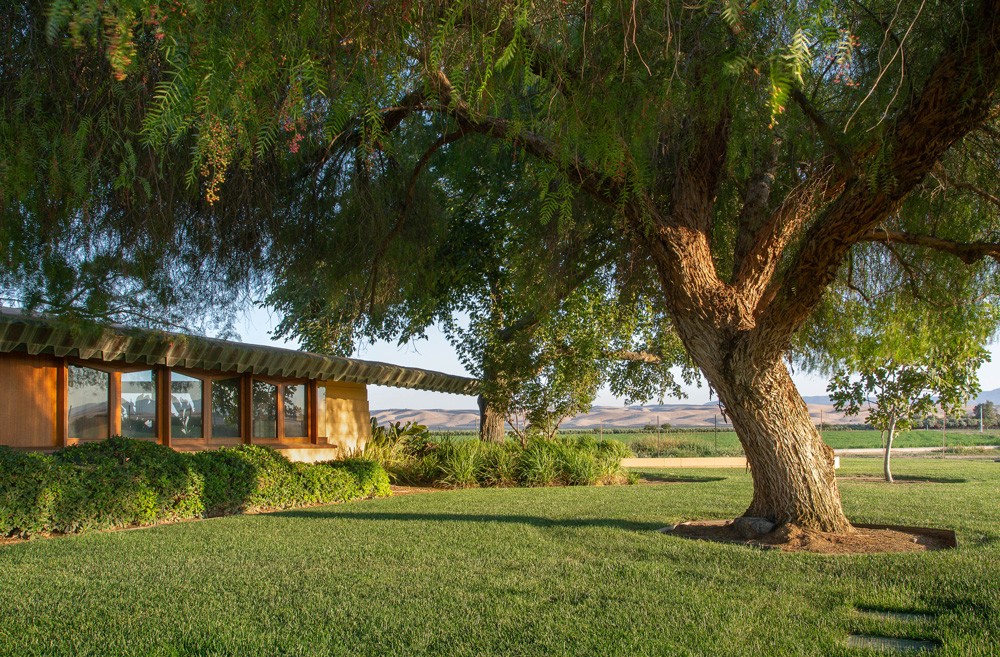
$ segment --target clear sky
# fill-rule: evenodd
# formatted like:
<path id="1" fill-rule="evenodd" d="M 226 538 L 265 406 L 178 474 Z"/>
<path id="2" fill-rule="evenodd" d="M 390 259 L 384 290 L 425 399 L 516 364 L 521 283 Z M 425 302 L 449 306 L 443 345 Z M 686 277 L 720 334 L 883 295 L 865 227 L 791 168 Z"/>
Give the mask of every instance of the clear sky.
<path id="1" fill-rule="evenodd" d="M 458 359 L 451 346 L 439 331 L 432 329 L 428 331 L 428 339 L 399 347 L 394 344 L 382 342 L 362 348 L 353 355 L 358 358 L 426 369 L 461 375 L 469 375 Z M 425 409 L 476 409 L 475 397 L 379 386 L 369 386 L 369 400 L 372 411 L 394 408 Z M 278 316 L 265 310 L 254 309 L 238 327 L 242 341 L 255 344 L 265 344 L 294 349 L 299 348 L 297 343 L 272 339 L 270 332 L 279 320 Z M 989 346 L 993 361 L 983 365 L 979 372 L 982 390 L 1000 389 L 1000 344 L 994 344 Z M 793 377 L 802 396 L 826 394 L 827 379 L 806 374 L 798 374 Z M 709 401 L 708 388 L 691 387 L 684 389 L 688 396 L 685 402 L 704 403 Z M 595 401 L 597 406 L 621 406 L 625 401 L 615 397 L 607 390 L 602 390 Z M 679 400 L 667 398 L 664 402 L 669 403 Z"/>

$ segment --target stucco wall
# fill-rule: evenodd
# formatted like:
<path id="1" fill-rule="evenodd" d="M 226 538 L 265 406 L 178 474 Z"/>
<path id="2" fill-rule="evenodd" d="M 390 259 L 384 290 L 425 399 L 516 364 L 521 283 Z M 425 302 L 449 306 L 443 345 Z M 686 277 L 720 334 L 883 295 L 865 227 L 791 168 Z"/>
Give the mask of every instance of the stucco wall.
<path id="1" fill-rule="evenodd" d="M 371 434 L 369 404 L 366 385 L 360 384 L 328 381 L 318 383 L 318 386 L 326 388 L 326 405 L 325 432 L 323 426 L 319 427 L 320 437 L 325 436 L 327 444 L 337 445 L 340 456 L 345 457 L 367 441 Z"/>

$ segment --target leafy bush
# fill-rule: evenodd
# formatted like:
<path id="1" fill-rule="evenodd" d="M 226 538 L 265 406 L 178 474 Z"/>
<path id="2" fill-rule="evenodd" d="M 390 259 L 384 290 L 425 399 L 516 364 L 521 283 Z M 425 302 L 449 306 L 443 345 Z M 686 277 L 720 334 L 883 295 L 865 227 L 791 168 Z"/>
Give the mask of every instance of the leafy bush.
<path id="1" fill-rule="evenodd" d="M 16 451 L 8 447 L 0 446 L 0 521 L 0 536 L 7 536 L 12 534 L 25 535 L 45 530 L 53 521 L 57 504 L 61 496 L 64 473 L 59 471 L 51 456 L 38 453 Z"/>
<path id="2" fill-rule="evenodd" d="M 116 436 L 104 441 L 69 447 L 52 454 L 56 463 L 75 467 L 75 485 L 65 490 L 60 503 L 60 514 L 66 524 L 58 531 L 75 531 L 79 529 L 100 528 L 151 523 L 164 520 L 196 517 L 204 513 L 203 479 L 186 456 L 166 446 L 150 442 L 133 440 Z"/>
<path id="3" fill-rule="evenodd" d="M 158 521 L 332 502 L 390 494 L 388 475 L 377 463 L 356 459 L 312 465 L 293 463 L 273 449 L 250 445 L 186 454 L 158 444 L 115 437 L 105 441 L 67 448 L 50 455 L 22 452 L 0 447 L 0 536 L 27 536 L 43 532 L 76 532 L 92 529 L 150 524 Z"/>
<path id="4" fill-rule="evenodd" d="M 390 480 L 387 472 L 381 465 L 373 461 L 359 458 L 352 458 L 341 461 L 333 461 L 322 464 L 332 469 L 347 471 L 353 478 L 355 488 L 350 491 L 351 498 L 382 497 L 391 495 Z"/>
<path id="5" fill-rule="evenodd" d="M 254 463 L 245 453 L 242 447 L 216 449 L 218 450 L 196 452 L 187 455 L 198 472 L 202 475 L 204 482 L 203 499 L 205 516 L 229 515 L 247 510 L 259 484 Z"/>

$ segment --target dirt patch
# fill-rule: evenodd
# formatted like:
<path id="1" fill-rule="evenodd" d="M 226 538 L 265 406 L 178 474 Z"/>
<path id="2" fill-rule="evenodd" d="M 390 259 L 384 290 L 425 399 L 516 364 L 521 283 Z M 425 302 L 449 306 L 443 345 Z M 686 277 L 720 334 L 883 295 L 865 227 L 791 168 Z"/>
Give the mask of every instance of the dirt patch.
<path id="1" fill-rule="evenodd" d="M 660 530 L 671 535 L 693 539 L 742 544 L 754 547 L 791 552 L 808 552 L 824 554 L 863 554 L 897 552 L 918 552 L 951 548 L 956 546 L 954 532 L 948 530 L 880 525 L 855 525 L 853 533 L 842 534 L 808 531 L 789 525 L 780 527 L 772 532 L 753 539 L 748 539 L 738 534 L 732 526 L 732 521 L 717 520 L 683 522 L 668 531 Z"/>

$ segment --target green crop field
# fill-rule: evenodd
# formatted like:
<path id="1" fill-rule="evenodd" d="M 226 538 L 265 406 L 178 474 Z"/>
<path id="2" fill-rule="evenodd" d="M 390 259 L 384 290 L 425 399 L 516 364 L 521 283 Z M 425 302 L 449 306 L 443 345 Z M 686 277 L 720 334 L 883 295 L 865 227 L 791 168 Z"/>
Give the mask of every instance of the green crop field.
<path id="1" fill-rule="evenodd" d="M 584 435 L 617 439 L 631 446 L 638 456 L 725 456 L 742 455 L 742 449 L 734 431 L 718 431 L 670 430 L 658 433 L 642 431 L 606 432 L 601 434 L 590 431 L 566 430 L 559 433 L 564 436 Z M 941 430 L 914 430 L 898 434 L 894 442 L 895 448 L 924 447 L 943 447 L 1000 446 L 1000 431 L 950 430 L 942 434 Z M 835 449 L 881 448 L 883 444 L 880 432 L 872 430 L 827 430 L 822 432 L 824 440 Z M 475 438 L 475 434 L 471 432 L 434 432 L 434 436 L 439 439 L 464 440 Z"/>
<path id="2" fill-rule="evenodd" d="M 841 486 L 847 512 L 854 521 L 949 527 L 958 531 L 959 548 L 935 553 L 837 556 L 766 552 L 740 546 L 703 543 L 657 534 L 656 528 L 688 518 L 726 518 L 740 514 L 750 499 L 750 480 L 743 470 L 657 471 L 661 484 L 594 488 L 484 489 L 414 495 L 271 514 L 221 518 L 145 529 L 43 539 L 0 547 L 0 655 L 858 655 L 844 646 L 848 633 L 870 631 L 939 640 L 942 655 L 1000 655 L 1000 464 L 989 460 L 897 459 L 897 474 L 930 481 L 891 485 L 851 479 L 860 473 L 877 474 L 878 461 L 845 458 Z M 858 608 L 928 611 L 932 619 L 921 623 L 871 621 Z"/>

